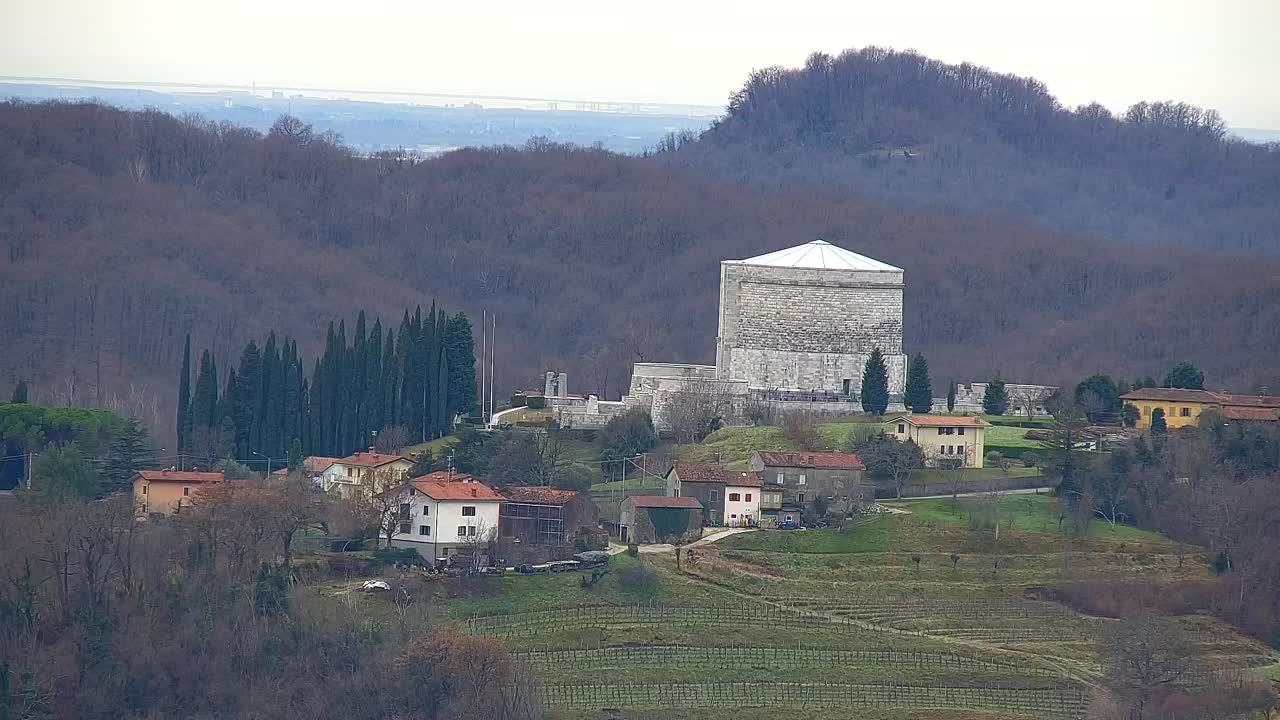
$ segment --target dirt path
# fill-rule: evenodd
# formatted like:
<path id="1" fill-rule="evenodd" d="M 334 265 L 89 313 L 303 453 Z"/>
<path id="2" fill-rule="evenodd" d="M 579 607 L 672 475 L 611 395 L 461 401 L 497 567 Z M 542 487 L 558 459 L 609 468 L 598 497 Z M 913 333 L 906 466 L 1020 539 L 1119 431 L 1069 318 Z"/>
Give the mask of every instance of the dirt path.
<path id="1" fill-rule="evenodd" d="M 726 528 L 717 530 L 706 535 L 700 539 L 682 546 L 685 549 L 697 548 L 712 544 L 730 536 L 746 532 L 755 531 L 759 528 Z M 643 554 L 652 554 L 671 553 L 675 550 L 675 546 L 670 544 L 639 545 L 639 552 Z"/>

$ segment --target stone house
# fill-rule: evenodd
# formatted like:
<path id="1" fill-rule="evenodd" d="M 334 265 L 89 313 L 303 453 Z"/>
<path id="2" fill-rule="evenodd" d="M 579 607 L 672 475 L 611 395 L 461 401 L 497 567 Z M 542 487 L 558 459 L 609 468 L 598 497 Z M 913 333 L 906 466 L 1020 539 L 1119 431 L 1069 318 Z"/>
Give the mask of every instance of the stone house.
<path id="1" fill-rule="evenodd" d="M 622 542 L 647 543 L 670 543 L 681 544 L 701 537 L 703 506 L 696 498 L 663 496 L 628 496 L 620 505 L 620 535 Z"/>
<path id="2" fill-rule="evenodd" d="M 886 422 L 888 434 L 900 441 L 912 440 L 922 449 L 927 467 L 959 466 L 965 468 L 982 468 L 984 463 L 985 445 L 985 429 L 991 425 L 980 418 L 971 416 L 915 415 L 905 415 Z"/>
<path id="3" fill-rule="evenodd" d="M 780 489 L 782 497 L 779 509 L 800 508 L 808 518 L 818 517 L 816 498 L 825 498 L 829 512 L 842 515 L 851 511 L 873 496 L 873 491 L 864 484 L 865 467 L 861 459 L 850 453 L 798 451 L 758 451 L 751 454 L 750 470 L 758 474 L 762 481 L 762 492 L 771 493 Z"/>
<path id="4" fill-rule="evenodd" d="M 194 498 L 202 488 L 224 482 L 223 472 L 208 472 L 165 470 L 138 470 L 131 479 L 135 509 L 140 516 L 152 513 L 177 513 L 184 507 L 190 506 Z"/>
<path id="5" fill-rule="evenodd" d="M 756 525 L 760 522 L 761 482 L 758 473 L 726 470 L 723 466 L 710 464 L 678 462 L 666 474 L 666 486 L 668 497 L 696 497 L 703 506 L 704 512 L 703 520 L 705 525 L 737 527 Z"/>

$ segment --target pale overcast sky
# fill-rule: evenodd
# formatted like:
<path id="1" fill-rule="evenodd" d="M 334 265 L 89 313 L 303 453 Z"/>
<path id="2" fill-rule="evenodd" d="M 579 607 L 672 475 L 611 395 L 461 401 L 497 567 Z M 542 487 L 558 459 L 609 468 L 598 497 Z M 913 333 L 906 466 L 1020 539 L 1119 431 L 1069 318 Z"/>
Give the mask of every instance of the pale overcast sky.
<path id="1" fill-rule="evenodd" d="M 1002 71 L 1038 77 L 1066 104 L 1096 100 L 1118 110 L 1140 99 L 1177 99 L 1219 109 L 1232 126 L 1280 128 L 1280 0 L 986 0 L 880 0 L 876 2 L 713 2 L 652 0 L 646 2 L 365 0 L 358 2 L 248 0 L 0 0 L 0 75 L 91 79 L 333 87 L 390 91 L 446 92 L 721 105 L 754 67 L 801 64 L 807 53 L 873 45 L 913 49 L 949 62 L 972 61 Z"/>

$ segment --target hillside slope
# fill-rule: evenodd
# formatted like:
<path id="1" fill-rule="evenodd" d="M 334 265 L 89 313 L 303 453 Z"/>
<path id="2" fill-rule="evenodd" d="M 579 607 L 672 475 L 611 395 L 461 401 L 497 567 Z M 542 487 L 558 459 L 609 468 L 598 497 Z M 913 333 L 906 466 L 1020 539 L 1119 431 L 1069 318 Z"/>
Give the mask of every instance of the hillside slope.
<path id="1" fill-rule="evenodd" d="M 711 361 L 720 259 L 745 257 L 820 237 L 906 268 L 906 345 L 929 355 L 936 382 L 978 377 L 997 368 L 1012 378 L 1064 383 L 1094 370 L 1157 375 L 1177 358 L 1202 365 L 1211 383 L 1241 389 L 1280 384 L 1275 360 L 1280 346 L 1280 260 L 1118 247 L 983 214 L 889 208 L 847 196 L 800 190 L 758 190 L 630 157 L 552 145 L 454 153 L 426 162 L 359 157 L 299 124 L 283 120 L 266 136 L 240 128 L 87 105 L 6 104 L 0 108 L 0 331 L 7 342 L 0 356 L 0 387 L 22 376 L 34 381 L 34 397 L 96 403 L 133 393 L 171 404 L 182 334 L 224 353 L 271 327 L 297 338 L 304 356 L 313 359 L 328 320 L 364 310 L 385 317 L 434 299 L 450 312 L 498 312 L 499 389 L 523 385 L 548 366 L 566 369 L 573 390 L 620 394 L 636 359 Z"/>
<path id="2" fill-rule="evenodd" d="M 727 114 L 695 142 L 686 142 L 666 159 L 720 176 L 765 187 L 802 184 L 847 190 L 902 206 L 938 205 L 1007 213 L 1073 233 L 1152 246 L 1182 245 L 1220 252 L 1280 254 L 1280 143 L 1252 144 L 1229 135 L 1218 113 L 1175 102 L 1137 103 L 1118 117 L 1096 103 L 1068 110 L 1038 80 L 997 73 L 971 64 L 951 65 L 919 55 L 870 47 L 832 57 L 815 53 L 802 69 L 770 68 L 755 72 L 730 101 Z"/>

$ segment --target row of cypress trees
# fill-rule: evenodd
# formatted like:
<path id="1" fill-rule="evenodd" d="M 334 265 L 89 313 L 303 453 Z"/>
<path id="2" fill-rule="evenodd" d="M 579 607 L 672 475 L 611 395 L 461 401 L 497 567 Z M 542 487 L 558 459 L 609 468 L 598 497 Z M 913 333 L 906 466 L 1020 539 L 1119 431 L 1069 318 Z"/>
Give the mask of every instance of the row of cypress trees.
<path id="1" fill-rule="evenodd" d="M 210 460 L 230 456 L 246 461 L 256 455 L 282 459 L 291 449 L 309 455 L 344 456 L 371 445 L 375 432 L 398 425 L 411 443 L 447 434 L 452 417 L 472 412 L 477 404 L 474 346 L 470 321 L 461 312 L 451 317 L 433 305 L 425 317 L 420 306 L 411 316 L 406 309 L 398 328 L 384 327 L 378 318 L 367 328 L 365 313 L 361 310 L 349 339 L 345 321 L 329 325 L 323 354 L 313 362 L 309 377 L 295 340 L 270 332 L 262 346 L 252 340 L 242 349 L 238 364 L 226 374 L 222 389 L 215 356 L 208 350 L 202 351 L 193 386 L 190 337 L 186 338 L 178 387 L 177 436 L 179 452 Z"/>
<path id="2" fill-rule="evenodd" d="M 888 371 L 883 354 L 877 346 L 873 350 L 864 367 L 860 396 L 864 411 L 879 415 L 884 414 L 889 404 Z M 932 386 L 927 362 L 922 353 L 917 353 L 910 358 L 903 400 L 905 407 L 916 413 L 929 413 L 932 405 Z M 953 394 L 949 400 L 949 404 L 954 404 Z"/>

